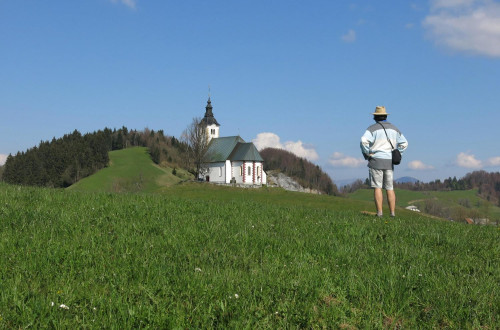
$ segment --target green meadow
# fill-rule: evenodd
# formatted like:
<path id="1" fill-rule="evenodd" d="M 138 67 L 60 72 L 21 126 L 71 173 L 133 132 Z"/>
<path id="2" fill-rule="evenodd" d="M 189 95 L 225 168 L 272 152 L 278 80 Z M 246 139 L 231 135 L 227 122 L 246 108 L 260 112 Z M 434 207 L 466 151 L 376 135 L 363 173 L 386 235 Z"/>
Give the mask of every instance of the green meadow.
<path id="1" fill-rule="evenodd" d="M 349 328 L 500 328 L 500 230 L 493 226 L 472 226 L 433 219 L 400 209 L 396 219 L 363 216 L 359 211 L 373 209 L 372 203 L 353 199 L 286 192 L 279 189 L 241 189 L 194 183 L 186 183 L 161 189 L 156 194 L 95 192 L 18 187 L 0 184 L 0 328 Z"/>
<path id="2" fill-rule="evenodd" d="M 172 174 L 173 168 L 169 167 L 160 167 L 152 162 L 147 149 L 142 147 L 135 147 L 122 150 L 113 151 L 109 153 L 110 161 L 110 165 L 91 176 L 83 179 L 68 188 L 68 190 L 91 191 L 118 192 L 155 192 L 166 187 L 174 185 L 184 180 L 186 180 L 191 177 L 185 170 L 176 168 L 177 175 Z"/>
<path id="3" fill-rule="evenodd" d="M 397 206 L 403 208 L 410 205 L 416 205 L 420 210 L 425 211 L 426 203 L 432 206 L 437 206 L 441 209 L 446 209 L 448 214 L 456 220 L 462 220 L 466 217 L 479 218 L 486 218 L 490 219 L 492 223 L 500 222 L 500 207 L 479 197 L 476 189 L 468 190 L 446 191 L 415 191 L 396 189 L 397 200 L 396 201 Z M 364 201 L 373 201 L 373 191 L 370 189 L 360 189 L 349 195 L 349 199 Z"/>
<path id="4" fill-rule="evenodd" d="M 368 217 L 360 212 L 373 209 L 372 190 L 360 190 L 346 198 L 290 192 L 274 188 L 242 189 L 185 181 L 190 177 L 186 171 L 154 165 L 144 147 L 110 152 L 110 166 L 64 190 L 19 187 L 0 184 L 0 328 L 360 328 L 500 328 L 500 230 L 493 226 L 471 226 L 434 219 L 399 208 L 397 219 Z M 479 209 L 485 205 L 473 191 L 441 193 L 398 191 L 398 207 L 437 198 L 454 207 L 465 201 Z"/>

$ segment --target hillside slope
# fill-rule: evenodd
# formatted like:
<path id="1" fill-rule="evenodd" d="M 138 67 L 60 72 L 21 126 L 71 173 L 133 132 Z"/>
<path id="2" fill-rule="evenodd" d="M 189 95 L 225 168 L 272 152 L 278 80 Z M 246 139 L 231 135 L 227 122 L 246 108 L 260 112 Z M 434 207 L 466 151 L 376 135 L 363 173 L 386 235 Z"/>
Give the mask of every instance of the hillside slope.
<path id="1" fill-rule="evenodd" d="M 404 208 L 411 205 L 415 205 L 423 212 L 443 218 L 452 219 L 456 221 L 465 221 L 465 218 L 484 219 L 483 222 L 494 224 L 500 222 L 500 207 L 480 197 L 476 189 L 451 191 L 414 191 L 403 189 L 396 189 L 396 193 L 397 197 L 396 202 L 398 207 Z M 360 189 L 348 195 L 349 199 L 368 201 L 373 201 L 373 191 L 370 189 Z"/>
<path id="2" fill-rule="evenodd" d="M 321 192 L 322 193 L 330 195 L 338 195 L 338 189 L 331 179 L 319 166 L 312 163 L 306 159 L 299 157 L 291 152 L 285 150 L 274 148 L 265 148 L 259 152 L 264 160 L 264 169 L 266 172 L 274 170 L 279 171 L 291 178 L 304 188 Z"/>
<path id="3" fill-rule="evenodd" d="M 110 161 L 110 165 L 91 176 L 83 179 L 68 188 L 69 190 L 88 191 L 125 192 L 152 192 L 157 191 L 163 187 L 173 185 L 185 179 L 189 178 L 189 174 L 181 169 L 176 169 L 177 175 L 172 174 L 173 169 L 168 167 L 161 167 L 153 163 L 146 147 L 136 147 L 126 149 L 113 151 L 109 153 Z"/>

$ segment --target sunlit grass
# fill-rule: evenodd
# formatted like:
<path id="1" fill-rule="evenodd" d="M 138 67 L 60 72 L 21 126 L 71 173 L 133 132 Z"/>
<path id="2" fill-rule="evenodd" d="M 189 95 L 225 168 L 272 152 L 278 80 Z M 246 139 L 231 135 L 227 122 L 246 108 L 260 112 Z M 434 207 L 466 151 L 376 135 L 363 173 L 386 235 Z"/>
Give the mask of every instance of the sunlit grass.
<path id="1" fill-rule="evenodd" d="M 184 170 L 176 168 L 177 175 L 172 174 L 173 168 L 167 167 L 161 167 L 153 163 L 148 153 L 147 148 L 139 147 L 113 151 L 109 153 L 110 163 L 108 167 L 103 169 L 91 176 L 83 179 L 68 188 L 68 190 L 74 190 L 91 192 L 95 191 L 108 192 L 154 192 L 169 186 L 175 185 L 181 181 L 193 177 Z"/>
<path id="2" fill-rule="evenodd" d="M 434 220 L 401 210 L 395 221 L 388 218 L 378 219 L 358 213 L 373 203 L 266 189 L 236 189 L 192 184 L 169 189 L 162 195 L 134 194 L 86 193 L 15 187 L 0 184 L 0 328 L 138 328 L 142 327 L 163 328 L 294 328 L 298 327 L 415 328 L 450 328 L 498 327 L 500 306 L 500 231 L 494 227 L 471 226 Z"/>

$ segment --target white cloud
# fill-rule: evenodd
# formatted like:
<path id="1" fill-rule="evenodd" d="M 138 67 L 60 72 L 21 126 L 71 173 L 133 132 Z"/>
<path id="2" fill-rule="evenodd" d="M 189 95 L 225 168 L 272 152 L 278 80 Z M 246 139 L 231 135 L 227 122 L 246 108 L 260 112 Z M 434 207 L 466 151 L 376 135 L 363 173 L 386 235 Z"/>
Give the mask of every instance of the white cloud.
<path id="1" fill-rule="evenodd" d="M 4 165 L 8 156 L 9 155 L 1 154 L 0 155 L 0 166 Z"/>
<path id="2" fill-rule="evenodd" d="M 457 155 L 456 160 L 456 164 L 461 167 L 468 168 L 481 168 L 482 164 L 481 160 L 476 159 L 474 155 L 467 153 L 462 152 Z"/>
<path id="3" fill-rule="evenodd" d="M 355 41 L 356 39 L 356 32 L 354 30 L 350 29 L 347 33 L 341 36 L 341 39 L 345 42 L 351 43 Z"/>
<path id="4" fill-rule="evenodd" d="M 123 4 L 132 9 L 136 9 L 136 0 L 111 0 L 111 2 L 115 3 L 119 3 Z"/>
<path id="5" fill-rule="evenodd" d="M 290 141 L 288 141 L 284 143 L 284 149 L 293 153 L 299 156 L 307 159 L 311 161 L 318 160 L 319 156 L 315 150 L 315 149 L 308 145 L 306 145 L 301 141 L 300 140 L 296 142 Z"/>
<path id="6" fill-rule="evenodd" d="M 339 152 L 334 152 L 330 158 L 328 162 L 331 165 L 335 167 L 339 167 L 356 168 L 366 164 L 366 160 L 363 159 L 365 158 L 357 158 L 345 155 Z"/>
<path id="7" fill-rule="evenodd" d="M 431 36 L 438 45 L 442 45 L 450 49 L 475 54 L 485 55 L 495 57 L 500 57 L 500 3 L 490 0 L 436 0 L 432 2 L 430 14 L 424 19 L 423 24 L 429 31 Z"/>
<path id="8" fill-rule="evenodd" d="M 419 160 L 415 160 L 408 163 L 408 168 L 412 169 L 413 170 L 430 170 L 434 169 L 434 167 L 430 165 L 428 165 Z"/>
<path id="9" fill-rule="evenodd" d="M 256 138 L 252 140 L 258 150 L 261 150 L 268 147 L 273 148 L 278 148 L 283 149 L 283 146 L 280 141 L 280 137 L 277 135 L 273 133 L 267 132 L 263 132 L 265 133 L 259 133 Z"/>
<path id="10" fill-rule="evenodd" d="M 496 166 L 500 166 L 500 157 L 491 157 L 493 158 L 489 158 L 485 163 L 485 166 L 496 167 Z"/>
<path id="11" fill-rule="evenodd" d="M 258 150 L 261 150 L 268 147 L 272 148 L 276 148 L 286 150 L 293 153 L 298 156 L 312 161 L 319 159 L 319 156 L 316 151 L 312 146 L 305 144 L 301 141 L 288 141 L 281 143 L 279 136 L 273 133 L 269 132 L 265 132 L 263 133 L 259 133 L 256 138 L 252 140 Z"/>
<path id="12" fill-rule="evenodd" d="M 433 9 L 446 8 L 454 8 L 466 6 L 470 6 L 475 2 L 477 2 L 477 0 L 433 0 L 431 4 L 433 8 Z"/>

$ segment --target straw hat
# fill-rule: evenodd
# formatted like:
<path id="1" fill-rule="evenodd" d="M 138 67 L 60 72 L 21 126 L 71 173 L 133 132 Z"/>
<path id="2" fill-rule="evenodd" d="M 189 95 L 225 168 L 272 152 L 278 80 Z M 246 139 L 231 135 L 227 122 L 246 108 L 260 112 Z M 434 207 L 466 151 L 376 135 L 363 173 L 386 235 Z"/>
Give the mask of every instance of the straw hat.
<path id="1" fill-rule="evenodd" d="M 385 107 L 383 106 L 377 106 L 374 113 L 371 114 L 374 115 L 389 115 L 386 111 Z"/>

